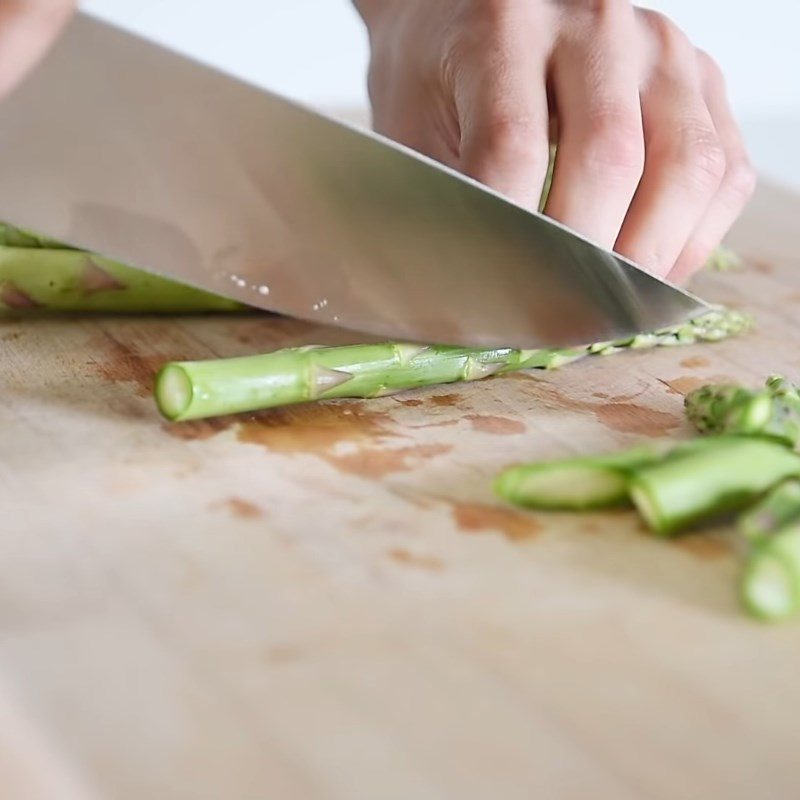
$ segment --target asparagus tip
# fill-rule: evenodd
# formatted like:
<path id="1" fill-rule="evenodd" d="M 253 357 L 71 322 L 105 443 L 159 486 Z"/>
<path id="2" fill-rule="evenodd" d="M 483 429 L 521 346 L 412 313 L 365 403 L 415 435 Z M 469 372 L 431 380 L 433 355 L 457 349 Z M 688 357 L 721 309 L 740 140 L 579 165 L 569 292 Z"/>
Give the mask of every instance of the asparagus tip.
<path id="1" fill-rule="evenodd" d="M 183 367 L 175 363 L 170 363 L 163 366 L 156 376 L 154 393 L 159 412 L 170 421 L 178 420 L 185 414 L 191 403 L 193 396 L 192 382 Z"/>

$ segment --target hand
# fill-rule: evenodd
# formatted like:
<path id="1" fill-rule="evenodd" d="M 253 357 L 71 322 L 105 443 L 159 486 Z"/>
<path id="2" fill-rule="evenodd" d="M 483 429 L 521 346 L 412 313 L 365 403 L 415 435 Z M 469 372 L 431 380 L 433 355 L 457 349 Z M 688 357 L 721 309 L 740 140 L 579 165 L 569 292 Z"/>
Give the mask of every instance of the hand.
<path id="1" fill-rule="evenodd" d="M 376 130 L 463 172 L 530 208 L 537 206 L 546 172 L 550 138 L 557 140 L 558 154 L 553 184 L 545 212 L 606 247 L 612 248 L 660 276 L 683 282 L 700 267 L 737 218 L 753 191 L 756 178 L 728 102 L 721 70 L 707 54 L 696 49 L 674 24 L 658 13 L 633 7 L 628 0 L 355 0 L 369 29 L 372 51 L 369 84 Z"/>
<path id="2" fill-rule="evenodd" d="M 24 76 L 44 54 L 70 16 L 75 4 L 74 0 L 1 0 L 0 5 L 0 98 L 6 95 Z"/>

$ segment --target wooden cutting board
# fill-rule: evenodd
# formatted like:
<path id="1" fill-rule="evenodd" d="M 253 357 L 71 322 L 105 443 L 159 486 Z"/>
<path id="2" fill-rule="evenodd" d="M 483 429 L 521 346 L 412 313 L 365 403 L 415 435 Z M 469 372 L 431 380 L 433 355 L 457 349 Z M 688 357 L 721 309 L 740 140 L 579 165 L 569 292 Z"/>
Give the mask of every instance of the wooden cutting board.
<path id="1" fill-rule="evenodd" d="M 29 797 L 66 797 L 52 785 L 65 764 L 84 781 L 86 795 L 125 799 L 426 800 L 436 798 L 592 798 L 596 800 L 796 798 L 800 786 L 797 720 L 800 707 L 800 624 L 765 628 L 740 614 L 734 590 L 740 566 L 724 529 L 667 543 L 649 537 L 629 511 L 579 515 L 525 513 L 503 508 L 489 487 L 499 469 L 516 461 L 612 450 L 645 438 L 678 439 L 691 435 L 682 415 L 682 394 L 703 382 L 729 379 L 758 383 L 770 371 L 800 378 L 800 198 L 764 186 L 731 241 L 749 261 L 743 272 L 704 275 L 695 286 L 704 296 L 758 314 L 759 333 L 726 343 L 595 358 L 558 372 L 513 375 L 476 384 L 434 388 L 369 402 L 341 402 L 267 412 L 248 419 L 171 426 L 160 422 L 149 396 L 153 371 L 165 359 L 231 356 L 308 343 L 349 341 L 353 335 L 262 315 L 172 319 L 67 318 L 0 322 L 0 669 L 16 712 L 0 713 L 0 741 L 14 741 L 29 757 L 0 759 L 0 788 L 26 765 L 38 782 Z M 37 737 L 19 738 L 24 726 L 36 726 Z"/>

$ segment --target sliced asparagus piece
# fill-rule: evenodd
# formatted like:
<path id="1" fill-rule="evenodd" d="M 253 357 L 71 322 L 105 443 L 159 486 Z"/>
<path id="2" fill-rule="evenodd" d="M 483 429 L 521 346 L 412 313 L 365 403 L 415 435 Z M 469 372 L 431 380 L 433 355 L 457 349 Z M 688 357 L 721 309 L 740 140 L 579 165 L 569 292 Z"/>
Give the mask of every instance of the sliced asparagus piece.
<path id="1" fill-rule="evenodd" d="M 741 583 L 741 595 L 744 606 L 755 617 L 769 621 L 777 621 L 792 616 L 800 610 L 800 526 L 796 523 L 781 530 L 755 547 L 748 560 Z"/>
<path id="2" fill-rule="evenodd" d="M 80 251 L 13 247 L 0 247 L 0 311 L 24 312 L 41 310 L 146 313 L 170 313 L 237 310 L 243 308 L 241 304 Z"/>
<path id="3" fill-rule="evenodd" d="M 685 401 L 687 417 L 701 433 L 723 433 L 770 436 L 790 446 L 800 444 L 800 395 L 797 388 L 780 376 L 772 376 L 767 381 L 765 388 L 761 390 L 751 390 L 737 385 L 713 385 L 702 387 L 688 394 Z"/>
<path id="4" fill-rule="evenodd" d="M 530 508 L 558 510 L 585 510 L 629 503 L 630 478 L 638 470 L 666 459 L 716 446 L 713 439 L 706 437 L 683 442 L 670 450 L 653 444 L 643 445 L 623 452 L 524 464 L 509 468 L 499 475 L 494 488 L 500 496 L 514 504 Z"/>
<path id="5" fill-rule="evenodd" d="M 513 504 L 529 508 L 548 510 L 588 510 L 620 505 L 628 501 L 629 478 L 634 470 L 656 462 L 661 456 L 655 447 L 642 446 L 624 452 L 608 455 L 574 458 L 516 466 L 506 470 L 498 478 L 495 484 L 495 491 L 503 498 Z"/>
<path id="6" fill-rule="evenodd" d="M 342 347 L 308 347 L 283 350 L 268 354 L 225 360 L 166 364 L 155 380 L 155 399 L 160 410 L 166 418 L 180 421 L 256 410 L 305 401 L 347 397 L 367 398 L 435 384 L 476 380 L 500 373 L 526 369 L 551 369 L 563 366 L 593 353 L 590 347 L 562 350 L 477 349 L 395 343 L 385 343 Z M 656 332 L 648 340 L 648 347 L 717 340 L 747 330 L 751 324 L 749 318 L 737 312 L 717 310 L 679 327 Z M 630 347 L 633 339 L 605 346 Z"/>
<path id="7" fill-rule="evenodd" d="M 775 487 L 763 500 L 740 517 L 737 523 L 737 531 L 751 541 L 758 541 L 774 534 L 788 525 L 800 521 L 800 481 L 791 479 Z"/>
<path id="8" fill-rule="evenodd" d="M 708 518 L 734 510 L 754 500 L 776 484 L 790 477 L 800 476 L 800 457 L 779 443 L 758 437 L 720 436 L 706 439 L 707 446 L 679 450 L 663 461 L 636 471 L 631 479 L 630 488 L 631 499 L 650 529 L 663 536 L 669 536 Z"/>

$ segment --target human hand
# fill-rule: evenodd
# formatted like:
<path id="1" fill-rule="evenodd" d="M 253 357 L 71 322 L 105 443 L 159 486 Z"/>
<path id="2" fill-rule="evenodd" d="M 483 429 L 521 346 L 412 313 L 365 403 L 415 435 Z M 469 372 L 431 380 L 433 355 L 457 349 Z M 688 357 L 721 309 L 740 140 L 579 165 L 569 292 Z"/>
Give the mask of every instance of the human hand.
<path id="1" fill-rule="evenodd" d="M 14 87 L 44 54 L 70 16 L 75 6 L 75 0 L 3 0 L 0 4 L 0 99 Z"/>
<path id="2" fill-rule="evenodd" d="M 737 218 L 754 189 L 755 175 L 726 96 L 724 79 L 718 66 L 663 15 L 636 7 L 624 0 L 355 0 L 369 30 L 372 51 L 369 84 L 376 130 L 467 174 L 531 209 L 538 205 L 547 167 L 550 138 L 557 140 L 558 150 L 554 179 L 545 212 L 593 240 L 628 257 L 662 277 L 682 282 L 701 266 Z"/>

